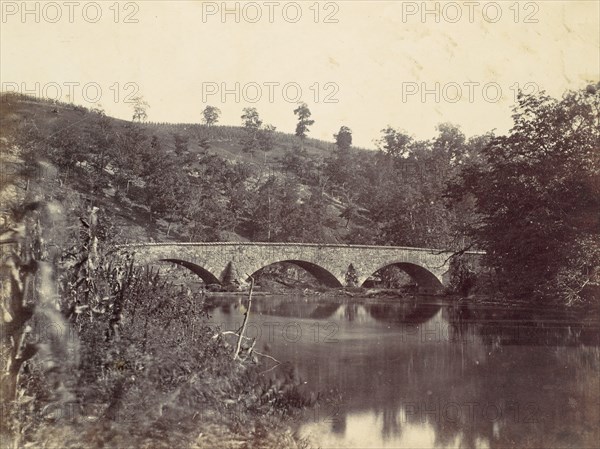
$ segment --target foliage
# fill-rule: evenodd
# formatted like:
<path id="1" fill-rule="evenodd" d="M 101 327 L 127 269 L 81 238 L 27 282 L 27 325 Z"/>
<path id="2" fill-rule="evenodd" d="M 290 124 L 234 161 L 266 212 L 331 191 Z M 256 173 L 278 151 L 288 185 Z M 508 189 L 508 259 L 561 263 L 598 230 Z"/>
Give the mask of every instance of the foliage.
<path id="1" fill-rule="evenodd" d="M 62 240 L 62 211 L 59 205 L 44 198 L 35 182 L 27 182 L 26 188 L 22 190 L 17 187 L 21 176 L 30 177 L 30 172 L 26 169 L 4 179 L 9 182 L 0 184 L 0 196 L 6 208 L 0 230 L 0 283 L 2 314 L 1 320 L 0 360 L 2 367 L 0 378 L 0 404 L 2 415 L 0 422 L 0 439 L 7 444 L 22 445 L 23 435 L 28 429 L 28 422 L 23 419 L 22 411 L 30 410 L 34 399 L 33 392 L 26 387 L 28 368 L 35 359 L 39 364 L 38 372 L 47 385 L 52 385 L 52 389 L 43 389 L 45 396 L 57 404 L 64 404 L 72 399 L 68 386 L 64 382 L 64 375 L 73 368 L 73 362 L 77 357 L 77 346 L 69 342 L 63 330 L 67 329 L 65 321 L 56 309 L 54 261 L 57 255 L 56 247 Z M 60 232 L 50 232 L 52 224 L 56 225 Z M 28 167 L 29 162 L 23 160 L 17 163 Z M 3 152 L 1 163 L 5 162 Z"/>
<path id="2" fill-rule="evenodd" d="M 379 142 L 379 146 L 385 153 L 393 158 L 405 157 L 409 154 L 408 146 L 413 140 L 410 136 L 389 126 L 381 130 L 383 135 Z"/>
<path id="3" fill-rule="evenodd" d="M 67 197 L 67 214 L 46 198 L 56 195 L 55 172 L 46 168 L 49 178 L 30 178 L 28 162 L 19 160 L 15 175 L 28 177 L 28 182 L 17 190 L 18 177 L 3 176 L 2 204 L 14 203 L 10 220 L 5 217 L 0 242 L 2 261 L 0 276 L 3 306 L 2 327 L 2 441 L 16 447 L 177 447 L 197 445 L 200 434 L 213 435 L 217 446 L 232 440 L 244 440 L 257 447 L 297 447 L 298 440 L 285 431 L 285 419 L 310 403 L 298 394 L 298 380 L 284 371 L 270 373 L 279 380 L 259 374 L 264 368 L 254 355 L 233 363 L 231 347 L 205 319 L 203 297 L 168 281 L 154 270 L 134 265 L 133 255 L 115 251 L 114 216 L 97 207 L 95 198 L 84 207 L 76 195 Z M 131 168 L 127 175 L 141 179 L 151 189 L 158 182 L 156 165 L 166 167 L 160 138 L 148 138 L 135 123 L 116 132 L 114 146 L 134 151 L 114 151 L 114 165 L 120 158 L 157 156 L 146 163 Z M 221 196 L 236 199 L 235 191 L 249 175 L 245 168 L 205 154 L 201 160 L 205 172 L 221 182 L 206 182 L 218 188 Z M 75 164 L 73 170 L 88 173 L 95 156 L 80 152 L 87 165 Z M 13 145 L 13 135 L 1 136 L 12 154 L 26 153 Z M 34 147 L 52 156 L 61 148 L 57 140 L 55 147 Z M 247 429 L 264 428 L 271 436 L 258 433 L 246 434 Z M 115 173 L 109 166 L 103 171 L 111 182 Z M 93 141 L 86 132 L 81 140 L 86 145 Z M 98 112 L 92 112 L 93 121 L 102 119 Z M 230 404 L 241 404 L 235 410 Z"/>
<path id="4" fill-rule="evenodd" d="M 271 125 L 267 125 L 263 126 L 263 122 L 260 118 L 256 108 L 244 108 L 242 118 L 246 135 L 241 139 L 242 149 L 245 152 L 253 154 L 258 150 L 266 152 L 272 150 L 274 145 L 274 140 L 273 135 L 276 128 Z"/>
<path id="5" fill-rule="evenodd" d="M 590 119 L 594 112 L 593 102 L 545 99 L 541 104 L 522 104 L 519 124 L 510 136 L 496 136 L 492 133 L 467 139 L 456 125 L 441 123 L 432 139 L 420 140 L 390 126 L 382 130 L 378 151 L 366 151 L 351 146 L 352 131 L 343 125 L 332 143 L 281 133 L 264 124 L 255 108 L 244 108 L 242 127 L 189 124 L 148 124 L 110 120 L 100 111 L 72 111 L 85 118 L 73 125 L 73 118 L 53 115 L 46 129 L 18 108 L 18 99 L 11 97 L 9 104 L 26 118 L 20 121 L 2 120 L 3 127 L 19 131 L 19 143 L 25 150 L 24 155 L 44 154 L 60 167 L 59 178 L 108 201 L 113 192 L 119 203 L 141 223 L 147 222 L 154 238 L 163 239 L 215 241 L 227 238 L 276 241 L 316 241 L 428 247 L 457 251 L 469 248 L 484 249 L 494 255 L 492 265 L 499 274 L 508 266 L 503 279 L 515 279 L 514 291 L 522 288 L 518 276 L 526 283 L 531 276 L 518 268 L 521 261 L 538 266 L 537 276 L 553 278 L 561 285 L 559 296 L 577 300 L 579 288 L 595 286 L 593 231 L 578 233 L 577 228 L 596 226 L 592 212 L 597 191 L 597 156 L 590 150 L 595 144 Z M 549 236 L 542 252 L 533 245 L 535 233 Z M 310 121 L 309 109 L 300 104 L 295 112 Z M 578 94 L 582 98 L 595 98 L 595 86 Z M 561 153 L 554 150 L 562 144 L 581 149 Z M 255 151 L 264 151 L 264 163 L 253 158 Z M 507 235 L 503 247 L 493 235 Z M 544 252 L 559 251 L 557 258 L 545 257 Z M 517 218 L 530 215 L 535 226 Z M 521 291 L 521 295 L 533 295 L 539 288 Z M 577 133 L 564 127 L 570 120 Z M 575 245 L 551 243 L 563 239 Z M 578 271 L 589 273 L 587 278 L 579 278 Z M 521 240 L 516 252 L 510 245 Z M 537 151 L 541 143 L 548 148 Z"/>
<path id="6" fill-rule="evenodd" d="M 259 114 L 256 108 L 247 107 L 243 109 L 243 113 L 241 117 L 243 122 L 244 128 L 247 129 L 258 130 L 262 125 L 262 121 L 259 116 Z"/>
<path id="7" fill-rule="evenodd" d="M 215 328 L 207 324 L 203 310 L 203 297 L 166 280 L 151 268 L 134 266 L 134 255 L 111 250 L 109 231 L 98 219 L 99 211 L 94 208 L 86 218 L 81 220 L 81 241 L 63 254 L 59 272 L 60 309 L 68 322 L 61 329 L 72 328 L 73 332 L 66 333 L 80 348 L 76 358 L 61 361 L 64 367 L 49 374 L 45 368 L 46 358 L 32 358 L 28 350 L 20 351 L 25 367 L 20 384 L 27 400 L 4 408 L 16 416 L 14 423 L 21 423 L 19 433 L 23 446 L 43 443 L 52 447 L 80 447 L 82 443 L 90 447 L 172 447 L 192 446 L 199 435 L 216 426 L 222 426 L 221 444 L 226 444 L 229 431 L 260 446 L 267 436 L 244 435 L 245 428 L 257 426 L 276 432 L 282 430 L 285 419 L 310 402 L 296 394 L 298 382 L 282 371 L 283 380 L 276 383 L 260 374 L 257 358 L 245 356 L 241 361 L 233 361 L 232 349 Z M 68 394 L 57 397 L 61 390 L 59 383 L 68 385 Z M 293 437 L 287 444 L 296 448 Z M 241 404 L 233 410 L 227 404 Z"/>
<path id="8" fill-rule="evenodd" d="M 298 117 L 298 121 L 295 132 L 296 136 L 302 139 L 306 138 L 307 134 L 309 131 L 309 126 L 313 126 L 314 122 L 315 121 L 310 119 L 311 113 L 306 103 L 302 103 L 293 111 Z"/>
<path id="9" fill-rule="evenodd" d="M 352 131 L 346 126 L 341 126 L 337 134 L 334 134 L 334 136 L 338 150 L 343 151 L 347 150 L 351 147 L 352 143 Z"/>
<path id="10" fill-rule="evenodd" d="M 586 289 L 599 286 L 600 249 L 597 244 L 600 203 L 600 154 L 600 84 L 577 92 L 570 92 L 558 101 L 546 95 L 520 96 L 513 115 L 514 125 L 509 135 L 493 138 L 482 151 L 482 162 L 468 164 L 449 192 L 454 200 L 473 196 L 478 217 L 469 227 L 470 233 L 477 243 L 487 251 L 488 263 L 494 268 L 505 292 L 517 297 L 534 297 L 565 300 L 571 304 L 584 298 Z"/>
<path id="11" fill-rule="evenodd" d="M 326 182 L 323 171 L 323 162 L 313 155 L 309 154 L 305 148 L 299 145 L 296 145 L 283 154 L 279 161 L 281 165 L 281 169 L 285 172 L 287 176 L 296 176 L 302 182 L 308 185 L 322 188 Z"/>
<path id="12" fill-rule="evenodd" d="M 271 177 L 259 187 L 245 223 L 245 229 L 256 241 L 282 241 L 301 242 L 309 240 L 316 241 L 322 241 L 323 235 L 323 228 L 324 202 L 318 191 L 314 190 L 305 197 L 301 197 L 300 193 L 294 185 L 276 177 Z"/>
<path id="13" fill-rule="evenodd" d="M 356 286 L 358 282 L 358 277 L 356 271 L 356 270 L 352 264 L 350 264 L 345 275 L 345 282 L 347 286 L 352 287 Z"/>
<path id="14" fill-rule="evenodd" d="M 203 115 L 203 119 L 204 123 L 208 126 L 211 126 L 217 123 L 219 119 L 221 112 L 219 108 L 213 106 L 207 105 L 204 109 L 202 113 Z"/>
<path id="15" fill-rule="evenodd" d="M 410 285 L 413 281 L 403 270 L 396 266 L 392 265 L 381 269 L 377 272 L 373 274 L 374 285 L 386 288 L 398 289 Z"/>
<path id="16" fill-rule="evenodd" d="M 172 134 L 174 141 L 174 149 L 175 153 L 179 156 L 187 152 L 188 150 L 189 141 L 189 137 L 188 136 L 184 136 L 178 133 L 174 133 Z"/>
<path id="17" fill-rule="evenodd" d="M 132 119 L 133 122 L 145 122 L 148 116 L 147 111 L 150 106 L 141 96 L 139 96 L 132 99 L 133 114 Z"/>

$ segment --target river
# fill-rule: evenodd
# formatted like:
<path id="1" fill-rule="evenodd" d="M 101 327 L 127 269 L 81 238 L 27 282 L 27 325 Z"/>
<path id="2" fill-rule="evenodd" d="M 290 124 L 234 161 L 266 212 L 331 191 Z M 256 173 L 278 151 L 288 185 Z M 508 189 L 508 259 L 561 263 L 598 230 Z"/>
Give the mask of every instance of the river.
<path id="1" fill-rule="evenodd" d="M 254 298 L 246 334 L 257 339 L 255 350 L 270 355 L 286 365 L 277 367 L 272 371 L 288 369 L 307 392 L 319 393 L 322 399 L 297 421 L 297 431 L 316 448 L 597 448 L 600 440 L 600 351 L 598 318 L 552 310 L 534 313 L 524 308 L 476 307 L 465 301 L 450 304 L 426 297 L 409 300 L 368 300 L 309 297 L 271 296 Z M 240 298 L 209 299 L 211 320 L 226 330 L 237 330 L 243 318 Z"/>

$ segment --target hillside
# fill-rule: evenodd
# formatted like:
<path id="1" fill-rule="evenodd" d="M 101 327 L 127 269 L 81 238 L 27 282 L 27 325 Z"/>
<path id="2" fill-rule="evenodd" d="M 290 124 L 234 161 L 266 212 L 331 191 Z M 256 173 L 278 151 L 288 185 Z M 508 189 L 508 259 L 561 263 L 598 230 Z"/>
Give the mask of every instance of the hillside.
<path id="1" fill-rule="evenodd" d="M 98 138 L 103 132 L 112 134 L 105 144 L 119 146 L 118 140 L 131 130 L 131 122 L 105 116 L 77 105 L 45 101 L 29 97 L 3 94 L 2 99 L 2 111 L 0 119 L 3 152 L 26 153 L 25 158 L 48 162 L 55 166 L 60 174 L 54 179 L 45 179 L 48 193 L 51 197 L 71 202 L 72 208 L 82 208 L 74 203 L 98 206 L 107 214 L 121 241 L 173 241 L 194 239 L 184 231 L 180 223 L 167 223 L 164 216 L 160 216 L 150 210 L 144 188 L 148 181 L 138 174 L 131 175 L 126 187 L 127 195 L 119 195 L 119 172 L 135 172 L 135 167 L 119 166 L 119 160 L 111 160 L 101 169 L 106 182 L 98 189 L 90 187 L 88 176 L 95 162 L 88 160 L 98 148 Z M 299 150 L 300 142 L 296 136 L 279 132 L 273 132 L 273 147 L 271 151 L 252 154 L 243 151 L 241 141 L 246 133 L 242 127 L 192 124 L 142 123 L 136 125 L 141 136 L 140 144 L 160 152 L 165 159 L 179 158 L 177 169 L 198 180 L 206 166 L 224 163 L 234 167 L 242 167 L 246 177 L 240 182 L 253 187 L 271 178 L 283 180 L 297 191 L 296 202 L 302 202 L 313 187 L 290 171 L 285 159 Z M 340 243 L 348 232 L 346 221 L 340 217 L 344 210 L 344 204 L 335 191 L 323 188 L 324 206 L 322 220 L 328 224 L 320 240 Z M 331 156 L 335 149 L 334 143 L 307 138 L 304 142 L 303 164 L 321 168 L 325 159 Z M 242 230 L 227 229 L 226 226 L 209 236 L 196 236 L 203 240 L 251 240 L 254 236 Z M 65 157 L 63 148 L 72 148 L 72 167 L 60 166 Z M 176 154 L 183 141 L 184 158 Z M 107 151 L 112 154 L 122 152 L 120 148 Z M 159 142 L 159 150 L 154 149 L 154 141 Z M 356 150 L 367 154 L 369 150 Z M 359 222 L 350 227 L 362 226 Z"/>
<path id="2" fill-rule="evenodd" d="M 445 249 L 461 254 L 466 249 L 481 249 L 492 255 L 486 262 L 504 276 L 510 295 L 557 298 L 572 303 L 580 300 L 595 282 L 597 262 L 598 158 L 598 86 L 590 85 L 559 100 L 543 95 L 522 97 L 515 109 L 515 127 L 508 136 L 496 136 L 492 132 L 467 139 L 458 126 L 442 122 L 434 139 L 416 140 L 405 132 L 389 127 L 382 131 L 381 151 L 365 151 L 351 147 L 351 138 L 331 144 L 279 133 L 258 133 L 249 128 L 190 125 L 149 124 L 119 120 L 74 105 L 56 104 L 13 95 L 1 95 L 2 152 L 21 161 L 10 170 L 24 172 L 21 181 L 23 190 L 32 176 L 41 176 L 46 199 L 59 201 L 74 226 L 96 206 L 111 242 L 181 241 L 235 241 L 341 243 L 407 246 Z"/>
<path id="3" fill-rule="evenodd" d="M 244 129 L 240 126 L 216 125 L 211 126 L 195 123 L 158 123 L 150 121 L 139 125 L 148 133 L 155 135 L 164 141 L 166 150 L 174 150 L 173 135 L 177 134 L 189 140 L 189 149 L 194 152 L 200 149 L 198 142 L 203 139 L 209 139 L 211 152 L 229 160 L 249 162 L 260 164 L 277 164 L 287 151 L 301 146 L 299 140 L 295 135 L 276 131 L 274 133 L 274 150 L 254 156 L 243 152 L 240 141 L 244 136 Z M 67 123 L 71 126 L 79 127 L 82 131 L 96 119 L 92 110 L 77 105 L 52 101 L 22 95 L 18 96 L 3 94 L 3 102 L 2 125 L 10 125 L 10 123 L 32 121 L 42 134 L 54 132 L 57 123 Z M 304 148 L 311 157 L 322 158 L 329 156 L 336 148 L 334 143 L 308 137 L 304 141 Z M 130 122 L 116 118 L 109 117 L 116 132 Z M 370 150 L 355 148 L 360 151 L 369 152 Z"/>

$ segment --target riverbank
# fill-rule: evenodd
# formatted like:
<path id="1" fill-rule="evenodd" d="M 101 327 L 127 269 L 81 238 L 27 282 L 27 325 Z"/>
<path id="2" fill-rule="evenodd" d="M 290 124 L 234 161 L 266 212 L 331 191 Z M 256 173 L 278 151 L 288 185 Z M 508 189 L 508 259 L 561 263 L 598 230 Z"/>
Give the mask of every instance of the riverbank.
<path id="1" fill-rule="evenodd" d="M 413 297 L 418 293 L 405 289 L 397 289 L 352 287 L 350 288 L 341 288 L 337 289 L 331 288 L 291 288 L 272 290 L 261 290 L 258 288 L 253 291 L 253 296 L 275 296 L 279 295 L 296 296 L 327 297 L 338 298 L 350 297 L 353 298 L 370 298 L 374 297 L 383 298 L 408 298 Z M 205 291 L 206 298 L 217 297 L 240 296 L 248 296 L 248 290 L 236 290 L 234 291 Z M 419 296 L 446 297 L 449 295 L 441 294 L 422 294 Z"/>
<path id="2" fill-rule="evenodd" d="M 524 318 L 534 318 L 546 314 L 551 314 L 568 318 L 575 317 L 579 320 L 590 321 L 593 317 L 600 316 L 600 306 L 586 303 L 578 303 L 570 305 L 566 305 L 559 302 L 553 303 L 542 303 L 538 301 L 510 299 L 493 295 L 479 294 L 464 296 L 444 292 L 436 294 L 421 294 L 411 289 L 402 288 L 398 289 L 372 288 L 353 287 L 336 289 L 326 288 L 313 289 L 309 288 L 290 288 L 267 291 L 254 290 L 253 296 L 258 297 L 282 297 L 281 296 L 302 298 L 321 299 L 325 301 L 354 300 L 361 302 L 405 303 L 420 302 L 448 304 L 461 308 L 494 310 L 497 316 L 513 316 L 518 315 Z M 229 292 L 205 292 L 207 300 L 214 299 L 239 298 L 247 296 L 248 292 L 244 290 Z"/>

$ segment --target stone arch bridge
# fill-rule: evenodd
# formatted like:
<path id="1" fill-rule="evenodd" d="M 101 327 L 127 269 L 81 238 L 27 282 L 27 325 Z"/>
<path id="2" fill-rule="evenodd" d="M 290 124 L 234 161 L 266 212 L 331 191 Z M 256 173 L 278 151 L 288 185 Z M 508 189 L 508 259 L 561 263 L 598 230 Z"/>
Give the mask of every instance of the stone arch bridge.
<path id="1" fill-rule="evenodd" d="M 282 262 L 292 263 L 306 270 L 327 286 L 338 287 L 353 285 L 362 286 L 367 279 L 382 268 L 394 265 L 399 267 L 412 277 L 422 292 L 437 292 L 448 282 L 449 257 L 451 252 L 421 248 L 330 244 L 231 242 L 215 242 L 213 243 L 145 243 L 122 245 L 119 249 L 133 254 L 137 263 L 144 264 L 154 264 L 160 261 L 178 264 L 189 269 L 200 277 L 208 284 L 223 284 L 227 281 L 235 281 L 243 284 L 254 274 L 261 269 L 275 263 Z"/>

